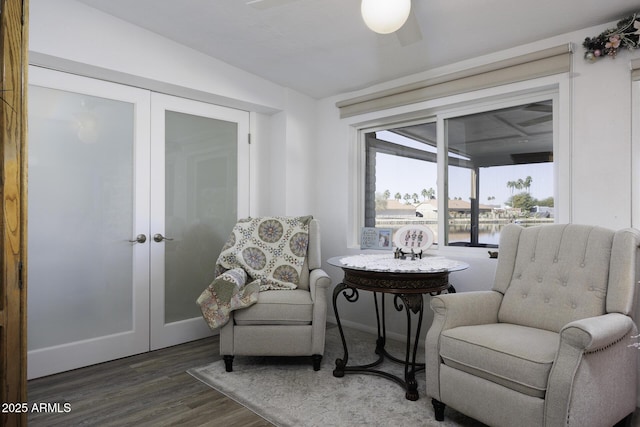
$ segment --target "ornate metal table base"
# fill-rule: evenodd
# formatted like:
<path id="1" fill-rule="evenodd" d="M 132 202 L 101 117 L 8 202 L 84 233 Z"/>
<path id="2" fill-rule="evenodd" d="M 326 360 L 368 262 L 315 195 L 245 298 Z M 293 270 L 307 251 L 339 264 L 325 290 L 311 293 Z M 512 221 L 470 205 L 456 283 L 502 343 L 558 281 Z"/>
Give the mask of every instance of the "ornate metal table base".
<path id="1" fill-rule="evenodd" d="M 405 389 L 405 398 L 414 401 L 419 399 L 415 374 L 425 368 L 424 363 L 418 363 L 416 359 L 424 309 L 423 294 L 428 293 L 439 293 L 445 290 L 456 292 L 448 282 L 448 272 L 441 272 L 410 274 L 390 272 L 376 272 L 360 270 L 353 270 L 343 267 L 345 274 L 344 281 L 335 287 L 333 294 L 333 301 L 334 311 L 344 350 L 344 357 L 336 359 L 336 366 L 333 372 L 334 377 L 342 377 L 347 373 L 365 373 L 381 376 L 396 382 Z M 347 345 L 336 302 L 341 293 L 348 302 L 356 302 L 359 298 L 359 289 L 373 292 L 375 305 L 378 333 L 375 352 L 378 356 L 377 360 L 369 364 L 353 366 L 348 366 L 349 357 Z M 386 338 L 386 330 L 384 297 L 386 293 L 394 294 L 394 306 L 397 311 L 405 310 L 407 321 L 407 339 L 404 360 L 398 359 L 387 352 L 385 348 Z M 404 379 L 390 373 L 375 368 L 384 362 L 385 358 L 393 362 L 404 365 Z M 416 334 L 412 336 L 412 314 L 417 316 Z M 380 293 L 380 304 L 377 300 Z"/>

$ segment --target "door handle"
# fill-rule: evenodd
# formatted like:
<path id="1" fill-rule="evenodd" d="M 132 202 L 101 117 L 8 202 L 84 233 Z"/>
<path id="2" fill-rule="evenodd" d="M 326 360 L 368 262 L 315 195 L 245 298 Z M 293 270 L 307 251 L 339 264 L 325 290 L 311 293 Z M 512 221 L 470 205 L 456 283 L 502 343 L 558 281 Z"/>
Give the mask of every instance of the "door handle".
<path id="1" fill-rule="evenodd" d="M 161 241 L 166 240 L 171 241 L 175 239 L 166 237 L 159 233 L 158 233 L 153 236 L 153 240 L 156 242 L 163 242 Z"/>
<path id="2" fill-rule="evenodd" d="M 138 234 L 135 239 L 136 240 L 128 240 L 129 242 L 134 243 L 145 243 L 147 239 L 145 234 Z"/>

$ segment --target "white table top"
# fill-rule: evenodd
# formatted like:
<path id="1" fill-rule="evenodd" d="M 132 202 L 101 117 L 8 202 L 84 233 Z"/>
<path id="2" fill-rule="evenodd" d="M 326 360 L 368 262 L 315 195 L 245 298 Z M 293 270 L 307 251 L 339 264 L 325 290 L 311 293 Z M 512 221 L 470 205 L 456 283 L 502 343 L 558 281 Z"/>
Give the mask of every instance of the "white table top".
<path id="1" fill-rule="evenodd" d="M 456 271 L 463 270 L 469 267 L 467 263 L 446 258 L 441 256 L 423 255 L 423 257 L 414 260 L 408 259 L 398 259 L 394 258 L 393 254 L 362 254 L 356 255 L 333 257 L 327 261 L 329 264 L 340 267 L 364 270 L 369 271 L 383 271 L 415 273 Z"/>

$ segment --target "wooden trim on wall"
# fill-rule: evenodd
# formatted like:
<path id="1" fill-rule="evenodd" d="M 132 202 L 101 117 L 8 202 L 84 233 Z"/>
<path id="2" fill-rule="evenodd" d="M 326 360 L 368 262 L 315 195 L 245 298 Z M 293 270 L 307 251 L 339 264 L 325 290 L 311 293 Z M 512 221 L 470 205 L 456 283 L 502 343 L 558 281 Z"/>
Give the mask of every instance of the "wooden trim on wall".
<path id="1" fill-rule="evenodd" d="M 2 73 L 0 98 L 0 193 L 2 204 L 0 235 L 2 247 L 0 254 L 0 375 L 1 380 L 0 399 L 2 403 L 27 404 L 27 379 L 26 268 L 26 166 L 27 98 L 28 0 L 0 0 L 0 69 Z M 27 415 L 23 406 L 14 407 L 0 413 L 0 426 L 27 426 Z"/>

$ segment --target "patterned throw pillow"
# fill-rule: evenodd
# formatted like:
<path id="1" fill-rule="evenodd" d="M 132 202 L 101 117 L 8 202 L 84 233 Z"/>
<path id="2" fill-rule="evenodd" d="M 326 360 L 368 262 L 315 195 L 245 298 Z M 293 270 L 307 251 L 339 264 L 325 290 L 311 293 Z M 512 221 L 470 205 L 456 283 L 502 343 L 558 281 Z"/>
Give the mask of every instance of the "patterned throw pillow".
<path id="1" fill-rule="evenodd" d="M 279 289 L 296 289 L 300 279 L 301 270 L 305 260 L 308 246 L 308 229 L 311 216 L 304 217 L 273 217 L 251 218 L 239 221 L 234 228 L 217 261 L 219 271 L 241 267 L 251 278 L 260 280 L 260 290 Z"/>

